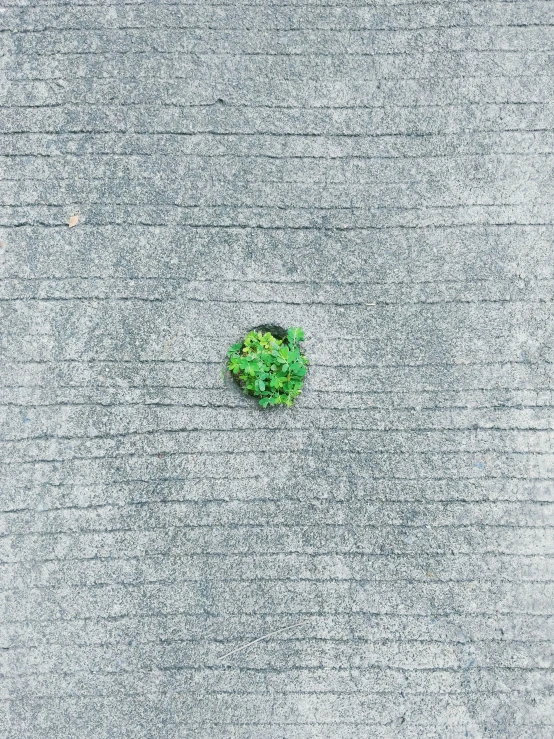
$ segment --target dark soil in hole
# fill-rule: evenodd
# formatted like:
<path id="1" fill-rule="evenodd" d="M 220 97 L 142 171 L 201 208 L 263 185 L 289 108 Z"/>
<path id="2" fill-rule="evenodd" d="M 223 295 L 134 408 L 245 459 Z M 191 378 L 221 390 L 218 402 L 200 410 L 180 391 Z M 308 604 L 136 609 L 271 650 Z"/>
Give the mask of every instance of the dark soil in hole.
<path id="1" fill-rule="evenodd" d="M 268 332 L 277 339 L 284 340 L 288 345 L 287 331 L 288 330 L 276 325 L 268 325 L 264 324 L 264 325 L 257 326 L 249 330 L 247 333 L 251 331 L 256 331 L 264 334 Z"/>

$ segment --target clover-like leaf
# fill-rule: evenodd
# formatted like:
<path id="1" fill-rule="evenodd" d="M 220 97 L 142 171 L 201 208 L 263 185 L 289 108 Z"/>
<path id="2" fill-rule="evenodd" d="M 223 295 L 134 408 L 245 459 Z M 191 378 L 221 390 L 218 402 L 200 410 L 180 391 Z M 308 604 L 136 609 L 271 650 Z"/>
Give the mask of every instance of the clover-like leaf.
<path id="1" fill-rule="evenodd" d="M 287 335 L 288 341 L 290 346 L 295 346 L 298 342 L 303 340 L 305 338 L 305 334 L 302 328 L 298 327 L 292 327 L 288 329 Z"/>

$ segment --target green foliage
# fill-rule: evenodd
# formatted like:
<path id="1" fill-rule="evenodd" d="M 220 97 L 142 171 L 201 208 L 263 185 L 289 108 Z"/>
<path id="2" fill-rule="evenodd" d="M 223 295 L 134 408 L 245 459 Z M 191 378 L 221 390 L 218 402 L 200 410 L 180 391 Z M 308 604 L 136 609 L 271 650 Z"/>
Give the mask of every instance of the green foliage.
<path id="1" fill-rule="evenodd" d="M 268 332 L 264 334 L 256 331 L 249 332 L 241 343 L 233 345 L 228 351 L 229 360 L 228 367 L 247 393 L 260 398 L 259 402 L 262 407 L 281 405 L 292 406 L 296 397 L 301 393 L 304 379 L 309 362 L 300 349 L 298 343 L 306 337 L 302 329 L 293 327 L 288 330 L 286 339 L 278 339 Z"/>

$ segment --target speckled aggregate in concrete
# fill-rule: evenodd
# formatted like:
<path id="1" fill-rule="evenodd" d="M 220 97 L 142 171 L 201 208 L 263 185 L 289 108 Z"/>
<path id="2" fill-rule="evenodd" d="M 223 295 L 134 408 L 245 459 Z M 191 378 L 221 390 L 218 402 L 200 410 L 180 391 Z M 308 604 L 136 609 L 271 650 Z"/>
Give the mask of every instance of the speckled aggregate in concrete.
<path id="1" fill-rule="evenodd" d="M 1 337 L 0 404 L 0 737 L 10 739 L 550 739 L 554 736 L 554 465 L 553 340 L 554 246 L 554 2 L 533 1 L 241 3 L 3 0 L 0 15 L 0 327 Z M 252 326 L 264 322 L 304 326 L 312 366 L 306 391 L 293 411 L 262 412 L 221 376 L 225 349 Z M 222 654 L 285 626 L 291 628 L 225 658 Z M 78 227 L 66 226 L 73 213 L 81 214 Z"/>

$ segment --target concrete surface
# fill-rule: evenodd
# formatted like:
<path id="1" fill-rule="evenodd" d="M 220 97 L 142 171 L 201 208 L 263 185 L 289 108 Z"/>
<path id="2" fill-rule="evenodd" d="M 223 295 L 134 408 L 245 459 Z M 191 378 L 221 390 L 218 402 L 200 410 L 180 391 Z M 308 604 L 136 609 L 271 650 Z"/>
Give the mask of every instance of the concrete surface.
<path id="1" fill-rule="evenodd" d="M 0 586 L 1 735 L 2 739 L 444 739 L 473 738 L 550 739 L 554 736 L 553 327 L 554 3 L 473 1 L 277 4 L 4 0 L 0 15 L 1 318 L 2 350 Z M 304 326 L 312 365 L 307 390 L 293 411 L 262 412 L 221 377 L 225 349 L 261 321 Z M 287 626 L 292 627 L 224 658 L 226 652 Z M 80 224 L 69 230 L 68 217 L 79 212 Z"/>

